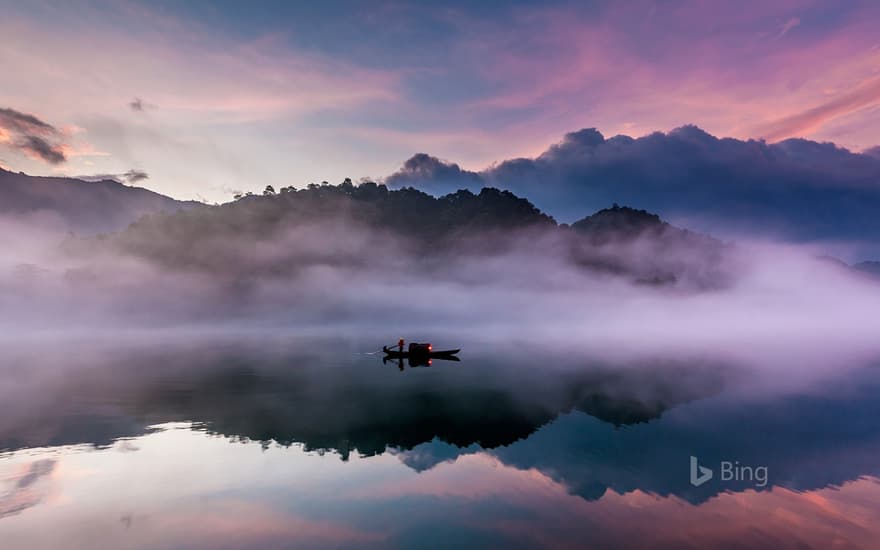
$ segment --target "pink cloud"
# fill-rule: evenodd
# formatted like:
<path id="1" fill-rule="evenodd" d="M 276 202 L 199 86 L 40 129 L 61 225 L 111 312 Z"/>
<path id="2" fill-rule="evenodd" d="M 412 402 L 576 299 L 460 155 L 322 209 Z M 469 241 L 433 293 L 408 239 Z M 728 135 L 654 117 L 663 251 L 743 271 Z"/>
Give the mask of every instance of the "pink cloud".
<path id="1" fill-rule="evenodd" d="M 776 36 L 776 39 L 779 39 L 783 37 L 789 32 L 796 27 L 802 23 L 800 19 L 796 17 L 792 17 L 787 21 L 783 24 L 779 32 Z"/>
<path id="2" fill-rule="evenodd" d="M 349 546 L 370 542 L 382 542 L 384 534 L 359 530 L 341 523 L 303 518 L 289 513 L 284 513 L 264 504 L 243 500 L 227 499 L 208 503 L 195 509 L 178 510 L 175 514 L 164 514 L 160 517 L 150 518 L 151 540 L 166 540 L 171 546 L 196 545 L 217 548 L 296 545 L 305 547 L 318 545 Z"/>
<path id="3" fill-rule="evenodd" d="M 6 107 L 0 107 L 0 142 L 30 158 L 54 165 L 61 164 L 67 160 L 63 147 L 62 140 L 64 136 L 57 128 L 34 115 Z"/>
<path id="4" fill-rule="evenodd" d="M 623 132 L 638 135 L 693 122 L 717 135 L 745 138 L 766 136 L 769 140 L 797 136 L 822 138 L 825 124 L 879 102 L 875 77 L 879 51 L 870 47 L 874 40 L 869 17 L 851 17 L 832 31 L 788 36 L 792 29 L 803 26 L 802 19 L 793 13 L 810 5 L 776 3 L 718 13 L 690 4 L 686 10 L 667 6 L 653 11 L 616 6 L 594 19 L 584 19 L 569 10 L 525 12 L 522 26 L 509 31 L 490 28 L 472 32 L 490 62 L 486 73 L 497 85 L 498 91 L 465 107 L 471 117 L 487 110 L 508 111 L 535 109 L 527 126 L 530 134 L 559 134 L 580 126 L 595 126 L 608 133 Z M 511 46 L 524 35 L 532 38 L 527 49 Z M 861 148 L 880 141 L 875 129 L 869 142 L 856 144 Z M 775 31 L 766 21 L 776 19 L 779 30 Z"/>
<path id="5" fill-rule="evenodd" d="M 878 104 L 872 83 L 879 62 L 873 6 L 855 7 L 823 27 L 816 2 L 802 0 L 741 5 L 609 3 L 585 14 L 570 8 L 512 8 L 482 16 L 451 9 L 426 12 L 454 28 L 443 56 L 389 68 L 368 67 L 340 55 L 293 48 L 286 34 L 265 34 L 252 38 L 222 36 L 205 23 L 180 19 L 143 5 L 125 4 L 111 10 L 139 23 L 134 29 L 107 23 L 101 10 L 84 7 L 69 15 L 62 26 L 10 14 L 1 21 L 0 70 L 21 77 L 4 81 L 4 93 L 11 105 L 88 127 L 97 150 L 112 153 L 113 158 L 97 159 L 98 170 L 110 173 L 148 162 L 157 190 L 168 193 L 196 178 L 232 187 L 241 174 L 279 185 L 283 171 L 285 183 L 387 173 L 413 153 L 422 151 L 461 162 L 473 170 L 512 156 L 537 154 L 562 135 L 580 127 L 596 127 L 605 134 L 625 133 L 636 136 L 693 123 L 717 136 L 780 138 L 799 135 L 861 149 L 880 143 L 876 119 L 861 116 Z M 155 108 L 131 112 L 132 98 L 142 98 Z M 87 169 L 81 160 L 71 173 Z M 394 18 L 392 9 L 381 16 Z"/>
<path id="6" fill-rule="evenodd" d="M 18 466 L 10 475 L 0 479 L 0 521 L 5 517 L 18 514 L 28 509 L 38 505 L 52 494 L 52 485 L 46 481 L 51 478 L 57 462 L 51 459 L 40 459 Z"/>
<path id="7" fill-rule="evenodd" d="M 830 100 L 801 112 L 790 115 L 766 125 L 759 135 L 769 141 L 776 141 L 792 137 L 810 135 L 827 122 L 862 109 L 880 104 L 880 78 L 872 78 L 864 81 L 852 89 L 837 95 Z"/>
<path id="8" fill-rule="evenodd" d="M 397 75 L 392 72 L 365 69 L 318 54 L 294 53 L 284 47 L 282 37 L 265 36 L 253 41 L 232 42 L 219 40 L 207 30 L 193 25 L 186 28 L 186 40 L 178 40 L 179 23 L 146 11 L 138 14 L 143 23 L 141 32 L 132 33 L 111 27 L 96 28 L 92 20 L 50 29 L 22 20 L 0 22 L 5 47 L 17 53 L 2 58 L 4 73 L 20 75 L 8 87 L 7 93 L 23 102 L 37 103 L 47 109 L 69 109 L 71 97 L 76 97 L 75 110 L 101 112 L 114 104 L 124 109 L 134 97 L 147 97 L 164 113 L 213 116 L 220 120 L 241 122 L 286 114 L 302 114 L 321 109 L 339 109 L 376 101 L 391 101 L 397 98 Z"/>

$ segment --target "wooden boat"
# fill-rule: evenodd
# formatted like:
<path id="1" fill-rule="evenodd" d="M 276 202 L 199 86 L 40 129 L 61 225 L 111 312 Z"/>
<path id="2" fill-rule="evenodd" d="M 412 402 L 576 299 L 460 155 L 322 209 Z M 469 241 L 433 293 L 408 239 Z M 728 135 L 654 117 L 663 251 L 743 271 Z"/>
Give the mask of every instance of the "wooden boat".
<path id="1" fill-rule="evenodd" d="M 453 356 L 460 352 L 460 349 L 440 350 L 433 350 L 429 344 L 415 345 L 411 344 L 408 350 L 402 351 L 383 346 L 383 351 L 387 357 L 392 358 L 443 358 Z"/>

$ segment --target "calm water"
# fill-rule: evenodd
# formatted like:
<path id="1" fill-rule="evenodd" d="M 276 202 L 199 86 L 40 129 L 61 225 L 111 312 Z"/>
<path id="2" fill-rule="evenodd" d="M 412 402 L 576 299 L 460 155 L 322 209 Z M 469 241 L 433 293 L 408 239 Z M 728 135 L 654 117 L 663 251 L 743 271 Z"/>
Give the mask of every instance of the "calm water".
<path id="1" fill-rule="evenodd" d="M 465 341 L 434 341 L 437 347 L 462 347 L 461 362 L 435 361 L 429 368 L 382 362 L 377 338 L 295 338 L 277 334 L 272 337 L 167 339 L 145 345 L 114 341 L 28 342 L 4 348 L 0 387 L 0 544 L 4 548 L 107 548 L 338 547 L 634 547 L 876 547 L 880 533 L 880 368 L 842 363 L 818 382 L 777 387 L 754 377 L 748 366 L 702 356 L 614 360 L 604 353 L 554 354 Z M 691 483 L 691 456 L 714 476 L 697 487 Z"/>

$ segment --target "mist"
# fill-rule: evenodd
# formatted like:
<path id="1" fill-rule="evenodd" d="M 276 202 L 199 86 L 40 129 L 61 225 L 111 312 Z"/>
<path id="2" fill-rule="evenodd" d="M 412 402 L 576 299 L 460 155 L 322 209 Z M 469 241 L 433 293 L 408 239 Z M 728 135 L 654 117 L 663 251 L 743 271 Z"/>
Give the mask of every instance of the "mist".
<path id="1" fill-rule="evenodd" d="M 511 345 L 551 355 L 583 353 L 627 361 L 658 354 L 682 357 L 717 357 L 804 379 L 872 358 L 879 350 L 873 321 L 880 305 L 877 282 L 807 248 L 769 242 L 720 243 L 711 249 L 686 243 L 663 243 L 651 235 L 571 246 L 563 234 L 536 227 L 500 233 L 482 232 L 456 240 L 453 248 L 425 249 L 421 242 L 363 224 L 345 213 L 319 220 L 299 222 L 258 239 L 203 236 L 195 246 L 181 246 L 179 234 L 152 230 L 95 237 L 62 236 L 28 219 L 4 219 L 2 233 L 6 252 L 0 265 L 4 340 L 23 342 L 41 338 L 115 340 L 127 334 L 159 341 L 170 334 L 226 334 L 232 337 L 282 330 L 297 334 L 373 340 L 364 353 L 399 338 L 487 346 Z"/>

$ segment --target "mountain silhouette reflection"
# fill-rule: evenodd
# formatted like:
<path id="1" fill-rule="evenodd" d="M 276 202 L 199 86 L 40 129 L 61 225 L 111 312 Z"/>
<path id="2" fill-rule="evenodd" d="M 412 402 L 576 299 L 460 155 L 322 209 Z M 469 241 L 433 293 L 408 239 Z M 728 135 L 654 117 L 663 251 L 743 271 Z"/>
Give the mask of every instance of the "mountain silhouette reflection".
<path id="1" fill-rule="evenodd" d="M 817 396 L 778 396 L 758 390 L 737 376 L 738 365 L 710 361 L 654 358 L 626 362 L 575 354 L 505 353 L 503 348 L 468 344 L 469 355 L 460 362 L 433 362 L 430 368 L 383 364 L 375 355 L 347 352 L 332 340 L 270 340 L 253 342 L 203 341 L 146 346 L 111 344 L 70 351 L 32 350 L 18 354 L 0 394 L 7 414 L 0 416 L 0 451 L 71 445 L 110 446 L 120 439 L 141 437 L 160 426 L 170 424 L 266 448 L 296 446 L 305 451 L 338 456 L 341 460 L 389 454 L 417 472 L 469 455 L 488 455 L 508 466 L 542 472 L 587 501 L 599 498 L 609 490 L 622 494 L 637 490 L 676 495 L 691 502 L 702 502 L 721 492 L 747 490 L 750 485 L 711 483 L 695 488 L 688 483 L 687 459 L 698 454 L 702 465 L 727 460 L 769 466 L 771 484 L 810 490 L 880 473 L 874 458 L 880 450 L 878 432 L 880 371 L 860 371 L 861 389 L 825 387 Z"/>
<path id="2" fill-rule="evenodd" d="M 407 449 L 437 439 L 462 448 L 474 444 L 491 449 L 525 438 L 561 414 L 578 410 L 619 427 L 657 418 L 670 407 L 719 392 L 723 383 L 716 370 L 693 364 L 666 365 L 660 370 L 649 364 L 624 368 L 598 361 L 574 366 L 549 366 L 544 360 L 522 357 L 469 356 L 466 362 L 443 361 L 443 365 L 457 368 L 429 368 L 430 376 L 390 376 L 390 371 L 376 368 L 376 359 L 363 360 L 292 350 L 265 352 L 258 347 L 242 345 L 214 349 L 202 346 L 111 351 L 100 361 L 86 365 L 68 364 L 61 369 L 54 384 L 32 388 L 38 397 L 53 402 L 50 414 L 45 407 L 33 410 L 0 435 L 0 447 L 5 449 L 75 443 L 106 445 L 115 438 L 136 435 L 154 423 L 192 421 L 214 433 L 241 440 L 303 445 L 307 450 L 336 451 L 345 460 L 353 448 L 363 455 L 381 454 L 388 448 Z M 442 362 L 415 357 L 407 361 L 409 368 L 422 368 Z M 393 361 L 401 369 L 405 361 Z"/>

